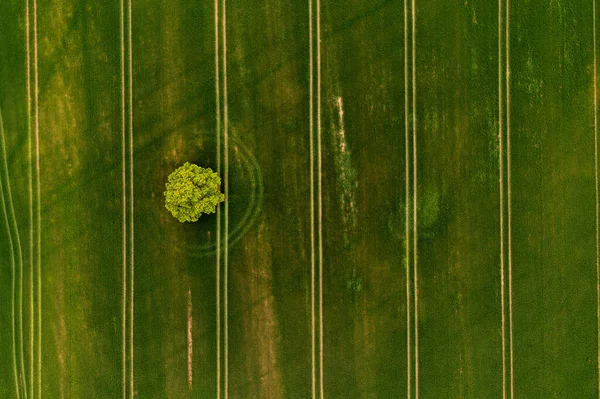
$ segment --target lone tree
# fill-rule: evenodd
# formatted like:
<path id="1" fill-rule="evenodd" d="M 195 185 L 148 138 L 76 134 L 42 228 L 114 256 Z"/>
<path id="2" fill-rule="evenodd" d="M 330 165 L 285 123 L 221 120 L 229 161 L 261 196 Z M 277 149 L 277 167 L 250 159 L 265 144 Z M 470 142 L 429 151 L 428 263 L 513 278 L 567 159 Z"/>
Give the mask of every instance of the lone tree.
<path id="1" fill-rule="evenodd" d="M 196 222 L 203 213 L 208 214 L 215 213 L 216 208 L 219 203 L 224 201 L 224 196 L 220 190 L 221 179 L 211 168 L 203 168 L 187 162 L 169 175 L 164 194 L 165 198 L 165 207 L 181 222 Z"/>

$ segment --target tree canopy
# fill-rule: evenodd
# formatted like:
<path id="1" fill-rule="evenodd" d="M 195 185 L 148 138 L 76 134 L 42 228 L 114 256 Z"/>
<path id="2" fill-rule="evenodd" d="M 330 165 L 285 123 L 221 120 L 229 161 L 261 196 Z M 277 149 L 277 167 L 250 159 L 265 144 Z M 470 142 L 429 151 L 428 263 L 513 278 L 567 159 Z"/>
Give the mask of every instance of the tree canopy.
<path id="1" fill-rule="evenodd" d="M 225 199 L 220 190 L 221 179 L 218 174 L 209 168 L 202 168 L 197 165 L 187 162 L 169 175 L 164 194 L 165 198 L 165 205 L 172 215 L 181 222 L 196 222 L 202 214 L 208 214 L 215 213 L 217 205 Z"/>

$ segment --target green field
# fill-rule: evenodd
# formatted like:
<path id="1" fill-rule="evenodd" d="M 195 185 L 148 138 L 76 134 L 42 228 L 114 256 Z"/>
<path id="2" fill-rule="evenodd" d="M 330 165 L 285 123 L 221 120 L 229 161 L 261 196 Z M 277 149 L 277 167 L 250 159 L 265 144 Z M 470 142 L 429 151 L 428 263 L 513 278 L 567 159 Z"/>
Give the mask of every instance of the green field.
<path id="1" fill-rule="evenodd" d="M 0 282 L 0 398 L 477 398 L 600 398 L 600 330 L 597 60 L 597 1 L 531 0 L 514 1 L 328 0 L 156 1 L 6 0 L 0 4 Z M 226 200 L 214 215 L 203 216 L 197 223 L 180 224 L 164 207 L 163 189 L 168 175 L 187 160 L 220 172 Z"/>

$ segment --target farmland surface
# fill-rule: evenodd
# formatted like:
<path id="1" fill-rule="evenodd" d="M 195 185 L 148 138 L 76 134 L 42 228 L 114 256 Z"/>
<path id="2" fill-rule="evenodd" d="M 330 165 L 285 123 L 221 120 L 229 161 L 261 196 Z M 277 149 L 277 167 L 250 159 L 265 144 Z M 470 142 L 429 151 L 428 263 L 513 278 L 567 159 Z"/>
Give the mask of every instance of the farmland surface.
<path id="1" fill-rule="evenodd" d="M 319 0 L 158 1 L 6 0 L 0 3 L 0 398 L 543 398 L 600 398 L 600 286 L 597 57 L 598 1 L 528 0 L 517 1 Z M 163 187 L 170 172 L 187 161 L 218 171 L 226 199 L 214 214 L 202 216 L 197 223 L 180 224 L 164 207 Z"/>

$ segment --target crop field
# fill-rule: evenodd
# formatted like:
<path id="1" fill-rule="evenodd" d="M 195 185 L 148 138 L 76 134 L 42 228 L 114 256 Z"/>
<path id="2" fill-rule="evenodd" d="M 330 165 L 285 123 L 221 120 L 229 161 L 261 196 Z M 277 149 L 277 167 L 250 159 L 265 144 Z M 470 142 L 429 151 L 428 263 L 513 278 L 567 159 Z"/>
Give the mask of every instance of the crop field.
<path id="1" fill-rule="evenodd" d="M 598 0 L 529 0 L 311 0 L 163 1 L 5 0 L 0 3 L 0 398 L 435 398 L 575 398 L 600 398 L 600 215 L 598 139 Z M 226 199 L 213 214 L 182 225 L 165 208 L 163 192 L 168 174 L 187 161 L 218 171 Z"/>

